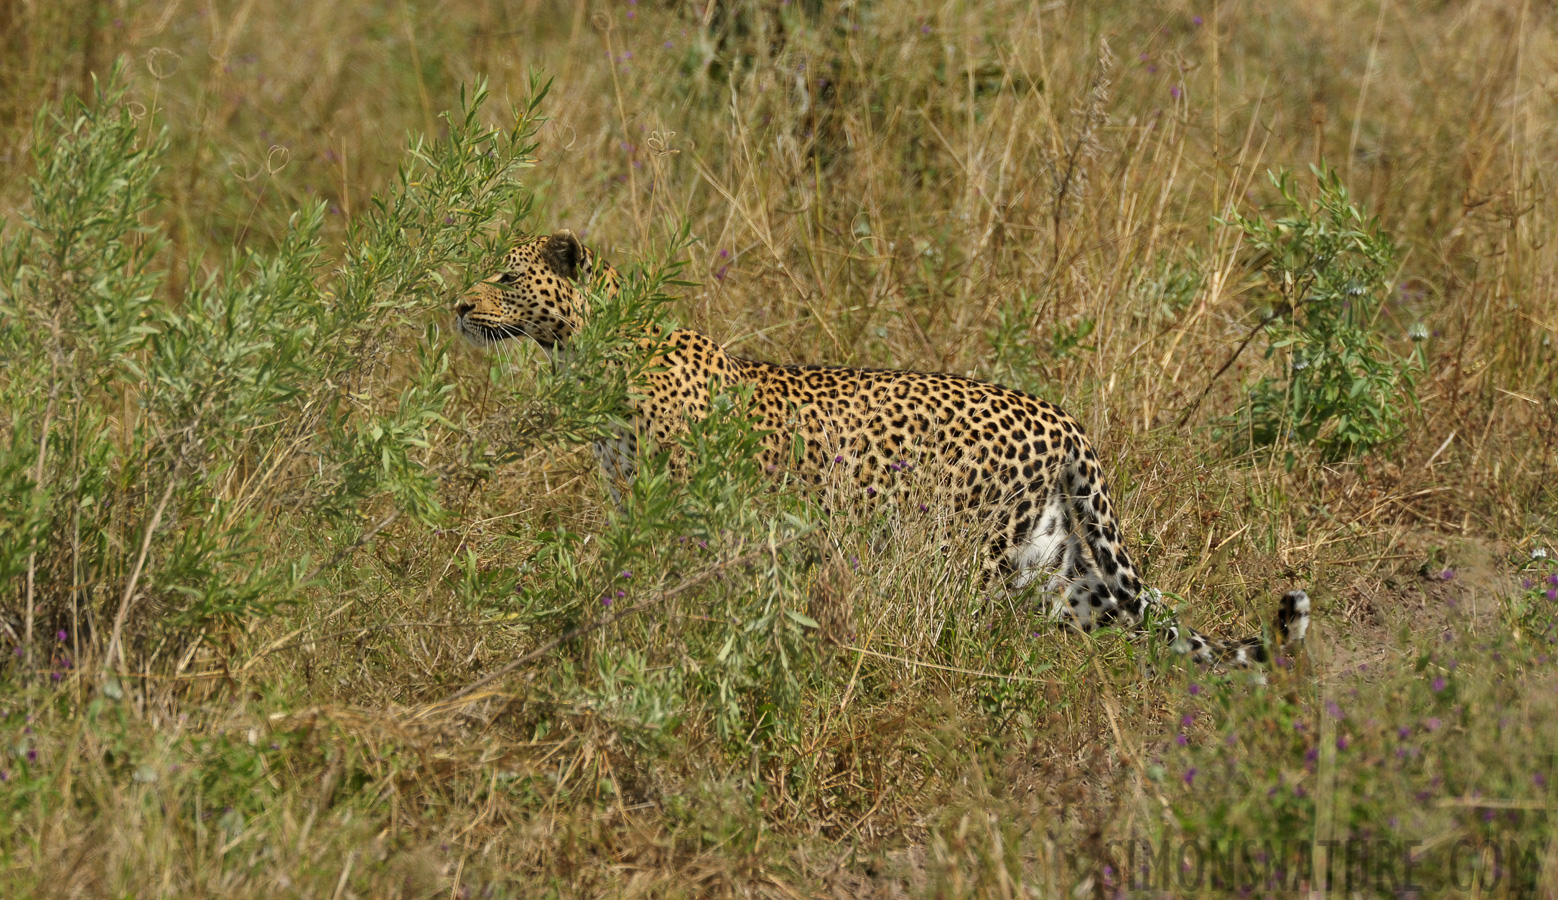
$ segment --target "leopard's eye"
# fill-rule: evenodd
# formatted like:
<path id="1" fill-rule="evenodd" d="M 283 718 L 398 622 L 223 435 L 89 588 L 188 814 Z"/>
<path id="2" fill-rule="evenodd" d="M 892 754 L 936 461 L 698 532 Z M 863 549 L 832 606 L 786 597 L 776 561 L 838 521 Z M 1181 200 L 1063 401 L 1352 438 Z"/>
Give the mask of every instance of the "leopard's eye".
<path id="1" fill-rule="evenodd" d="M 518 279 L 517 274 L 512 270 L 506 270 L 499 275 L 497 280 L 499 284 L 510 285 L 516 283 Z"/>

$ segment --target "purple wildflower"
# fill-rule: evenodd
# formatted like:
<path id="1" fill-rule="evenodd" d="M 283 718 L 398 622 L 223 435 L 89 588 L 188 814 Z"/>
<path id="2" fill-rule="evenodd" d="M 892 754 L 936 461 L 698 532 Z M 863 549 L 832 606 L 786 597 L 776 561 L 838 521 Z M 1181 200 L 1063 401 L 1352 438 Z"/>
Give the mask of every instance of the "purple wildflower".
<path id="1" fill-rule="evenodd" d="M 1432 691 L 1436 693 L 1442 692 L 1446 686 L 1446 680 L 1441 676 L 1435 678 L 1431 685 Z"/>
<path id="2" fill-rule="evenodd" d="M 1196 683 L 1191 683 L 1188 687 L 1188 693 L 1192 696 L 1198 696 L 1201 692 L 1201 687 Z"/>
<path id="3" fill-rule="evenodd" d="M 1199 26 L 1203 25 L 1204 21 L 1202 16 L 1197 15 L 1193 17 L 1192 21 L 1195 26 Z"/>
<path id="4" fill-rule="evenodd" d="M 1176 100 L 1180 98 L 1182 91 L 1180 85 L 1174 85 L 1170 87 L 1171 97 Z"/>
<path id="5" fill-rule="evenodd" d="M 1455 571 L 1451 568 L 1446 567 L 1439 575 L 1439 578 L 1443 581 L 1452 581 L 1455 577 Z"/>
<path id="6" fill-rule="evenodd" d="M 1191 786 L 1198 771 L 1196 767 L 1191 767 L 1184 772 L 1183 780 L 1187 786 Z"/>
<path id="7" fill-rule="evenodd" d="M 68 632 L 62 629 L 57 632 L 56 637 L 59 642 L 63 643 L 68 640 Z"/>

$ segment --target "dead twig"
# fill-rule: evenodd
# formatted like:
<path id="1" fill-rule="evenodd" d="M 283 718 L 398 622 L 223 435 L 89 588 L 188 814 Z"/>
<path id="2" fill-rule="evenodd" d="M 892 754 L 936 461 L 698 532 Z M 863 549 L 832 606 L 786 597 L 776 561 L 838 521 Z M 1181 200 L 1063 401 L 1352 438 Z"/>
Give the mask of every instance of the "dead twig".
<path id="1" fill-rule="evenodd" d="M 105 675 L 112 669 L 114 657 L 118 654 L 121 670 L 124 664 L 122 644 L 122 634 L 137 586 L 149 554 L 151 543 L 178 482 L 178 477 L 183 467 L 182 455 L 169 474 L 167 483 L 158 504 L 146 525 L 138 555 L 127 582 L 114 618 L 110 642 L 103 659 L 103 671 Z"/>
<path id="2" fill-rule="evenodd" d="M 1197 397 L 1181 414 L 1175 424 L 1176 429 L 1182 427 L 1193 413 L 1197 410 L 1216 382 L 1234 363 L 1244 351 L 1256 335 L 1263 331 L 1267 325 L 1280 316 L 1281 312 L 1273 311 L 1252 328 L 1234 351 L 1211 378 Z"/>
<path id="3" fill-rule="evenodd" d="M 448 696 L 442 703 L 452 703 L 466 697 L 538 659 L 560 646 L 584 635 L 606 627 L 656 605 L 681 595 L 705 583 L 730 567 L 753 561 L 777 549 L 777 544 L 772 547 L 766 545 L 759 549 L 716 564 L 653 597 L 609 615 L 577 627 L 516 659 Z M 790 537 L 785 543 L 796 540 Z"/>
<path id="4" fill-rule="evenodd" d="M 314 568 L 300 582 L 305 584 L 315 578 L 323 572 L 334 567 L 344 560 L 347 556 L 370 541 L 396 520 L 401 513 L 398 509 L 393 511 L 364 533 L 352 543 L 338 550 L 330 559 Z"/>

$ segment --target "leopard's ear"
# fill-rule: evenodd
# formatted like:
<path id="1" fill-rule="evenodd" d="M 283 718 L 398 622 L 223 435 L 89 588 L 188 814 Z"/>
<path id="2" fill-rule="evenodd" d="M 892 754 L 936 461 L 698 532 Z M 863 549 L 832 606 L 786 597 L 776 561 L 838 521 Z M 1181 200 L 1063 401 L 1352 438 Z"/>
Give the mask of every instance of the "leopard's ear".
<path id="1" fill-rule="evenodd" d="M 547 239 L 542 251 L 542 257 L 551 268 L 562 276 L 570 280 L 575 280 L 579 277 L 581 265 L 585 258 L 585 249 L 577 237 L 571 230 L 564 229 L 555 233 Z"/>

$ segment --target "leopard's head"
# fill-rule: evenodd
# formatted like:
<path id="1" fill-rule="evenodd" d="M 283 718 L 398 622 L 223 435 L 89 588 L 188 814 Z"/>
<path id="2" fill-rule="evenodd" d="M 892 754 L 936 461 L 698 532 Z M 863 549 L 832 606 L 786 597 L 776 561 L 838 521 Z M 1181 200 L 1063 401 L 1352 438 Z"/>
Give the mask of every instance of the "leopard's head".
<path id="1" fill-rule="evenodd" d="M 460 299 L 456 307 L 458 329 L 472 343 L 485 347 L 513 337 L 530 337 L 550 353 L 580 329 L 589 310 L 586 287 L 599 281 L 600 288 L 614 293 L 617 282 L 617 273 L 586 248 L 572 231 L 562 230 L 548 237 L 529 238 L 518 243 L 507 254 L 501 269 L 475 284 Z"/>

